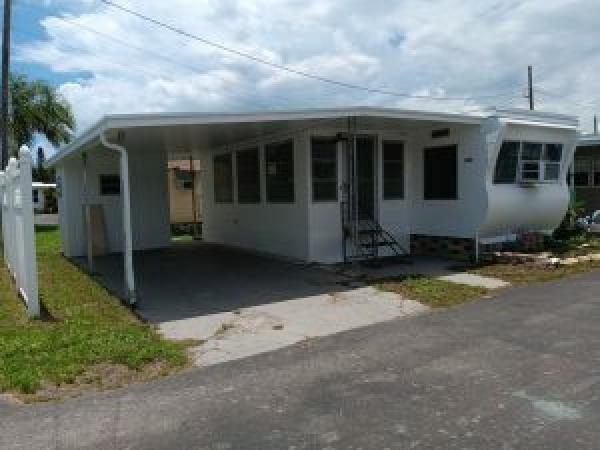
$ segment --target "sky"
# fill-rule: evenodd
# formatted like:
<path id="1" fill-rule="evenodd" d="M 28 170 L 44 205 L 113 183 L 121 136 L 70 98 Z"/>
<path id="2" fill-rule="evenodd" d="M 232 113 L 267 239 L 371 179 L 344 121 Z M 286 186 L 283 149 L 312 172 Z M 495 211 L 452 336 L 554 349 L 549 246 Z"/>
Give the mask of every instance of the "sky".
<path id="1" fill-rule="evenodd" d="M 79 134 L 107 113 L 202 111 L 244 111 L 362 105 L 461 112 L 489 106 L 526 108 L 527 65 L 533 65 L 536 109 L 580 116 L 582 130 L 590 132 L 594 112 L 600 112 L 600 26 L 600 2 L 596 0 L 245 0 L 114 0 L 121 5 L 205 39 L 282 66 L 347 83 L 424 97 L 410 98 L 336 86 L 274 68 L 171 32 L 97 0 L 13 0 L 12 70 L 51 82 L 73 106 Z"/>

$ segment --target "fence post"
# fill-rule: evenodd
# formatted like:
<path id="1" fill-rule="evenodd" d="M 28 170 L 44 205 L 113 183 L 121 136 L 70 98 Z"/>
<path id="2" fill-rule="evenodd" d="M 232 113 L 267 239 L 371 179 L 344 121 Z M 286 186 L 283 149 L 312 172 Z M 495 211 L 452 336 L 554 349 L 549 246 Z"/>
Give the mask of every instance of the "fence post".
<path id="1" fill-rule="evenodd" d="M 30 151 L 27 146 L 23 145 L 20 149 L 19 155 L 20 163 L 19 177 L 22 207 L 23 229 L 23 243 L 24 265 L 23 269 L 24 279 L 24 288 L 29 315 L 33 317 L 40 317 L 40 310 L 38 294 L 38 277 L 35 244 L 35 232 L 32 191 L 32 159 Z"/>

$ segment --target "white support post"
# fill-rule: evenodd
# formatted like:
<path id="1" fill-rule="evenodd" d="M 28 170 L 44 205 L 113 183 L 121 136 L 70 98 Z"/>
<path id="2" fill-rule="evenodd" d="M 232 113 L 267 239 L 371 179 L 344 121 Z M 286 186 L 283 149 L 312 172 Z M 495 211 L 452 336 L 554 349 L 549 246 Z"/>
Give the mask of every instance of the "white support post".
<path id="1" fill-rule="evenodd" d="M 130 188 L 129 170 L 128 155 L 125 147 L 108 141 L 103 131 L 100 135 L 101 143 L 107 148 L 117 151 L 120 155 L 121 193 L 122 197 L 123 221 L 124 247 L 123 251 L 124 257 L 124 265 L 125 293 L 130 305 L 135 307 L 137 300 L 135 285 L 135 277 L 133 263 L 133 249 L 132 238 L 131 215 Z"/>
<path id="2" fill-rule="evenodd" d="M 83 199 L 85 223 L 86 235 L 86 251 L 88 270 L 91 274 L 95 272 L 93 253 L 93 245 L 91 225 L 91 213 L 89 199 L 88 179 L 87 162 L 87 153 L 82 153 L 83 177 Z"/>

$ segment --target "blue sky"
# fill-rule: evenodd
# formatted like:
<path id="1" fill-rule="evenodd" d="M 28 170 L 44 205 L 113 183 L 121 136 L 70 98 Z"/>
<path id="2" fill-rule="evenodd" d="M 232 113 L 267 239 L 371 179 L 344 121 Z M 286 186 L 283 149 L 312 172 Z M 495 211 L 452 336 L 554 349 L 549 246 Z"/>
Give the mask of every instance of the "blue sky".
<path id="1" fill-rule="evenodd" d="M 401 98 L 344 89 L 268 68 L 163 30 L 94 0 L 13 0 L 13 70 L 51 81 L 73 105 L 80 132 L 106 113 L 173 111 L 221 111 L 336 106 L 361 104 L 452 111 L 468 111 L 487 106 L 526 107 L 525 93 L 527 64 L 534 64 L 539 109 L 580 115 L 584 129 L 589 129 L 598 101 L 597 75 L 600 71 L 600 29 L 596 24 L 600 13 L 598 0 L 483 0 L 472 2 L 460 0 L 247 0 L 118 0 L 121 4 L 201 36 L 286 66 L 355 84 L 378 87 L 418 95 L 471 97 L 463 101 L 439 101 Z"/>

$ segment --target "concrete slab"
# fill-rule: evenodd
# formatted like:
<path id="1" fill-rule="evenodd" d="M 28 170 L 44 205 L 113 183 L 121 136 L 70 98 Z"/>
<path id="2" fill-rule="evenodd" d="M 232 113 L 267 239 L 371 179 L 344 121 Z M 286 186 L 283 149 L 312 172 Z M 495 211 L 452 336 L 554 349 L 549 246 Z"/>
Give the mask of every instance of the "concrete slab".
<path id="1" fill-rule="evenodd" d="M 455 283 L 462 284 L 490 289 L 498 289 L 510 286 L 510 283 L 497 278 L 484 276 L 468 273 L 457 273 L 438 277 L 438 279 Z"/>
<path id="2" fill-rule="evenodd" d="M 379 291 L 372 287 L 364 287 L 342 292 L 336 292 L 256 306 L 244 309 L 236 313 L 228 312 L 163 323 L 159 324 L 159 329 L 166 337 L 176 339 L 202 339 L 204 343 L 192 349 L 192 355 L 197 366 L 203 366 L 237 359 L 281 348 L 311 338 L 324 336 L 396 318 L 416 315 L 427 311 L 428 307 L 412 300 L 404 299 L 397 294 Z"/>

